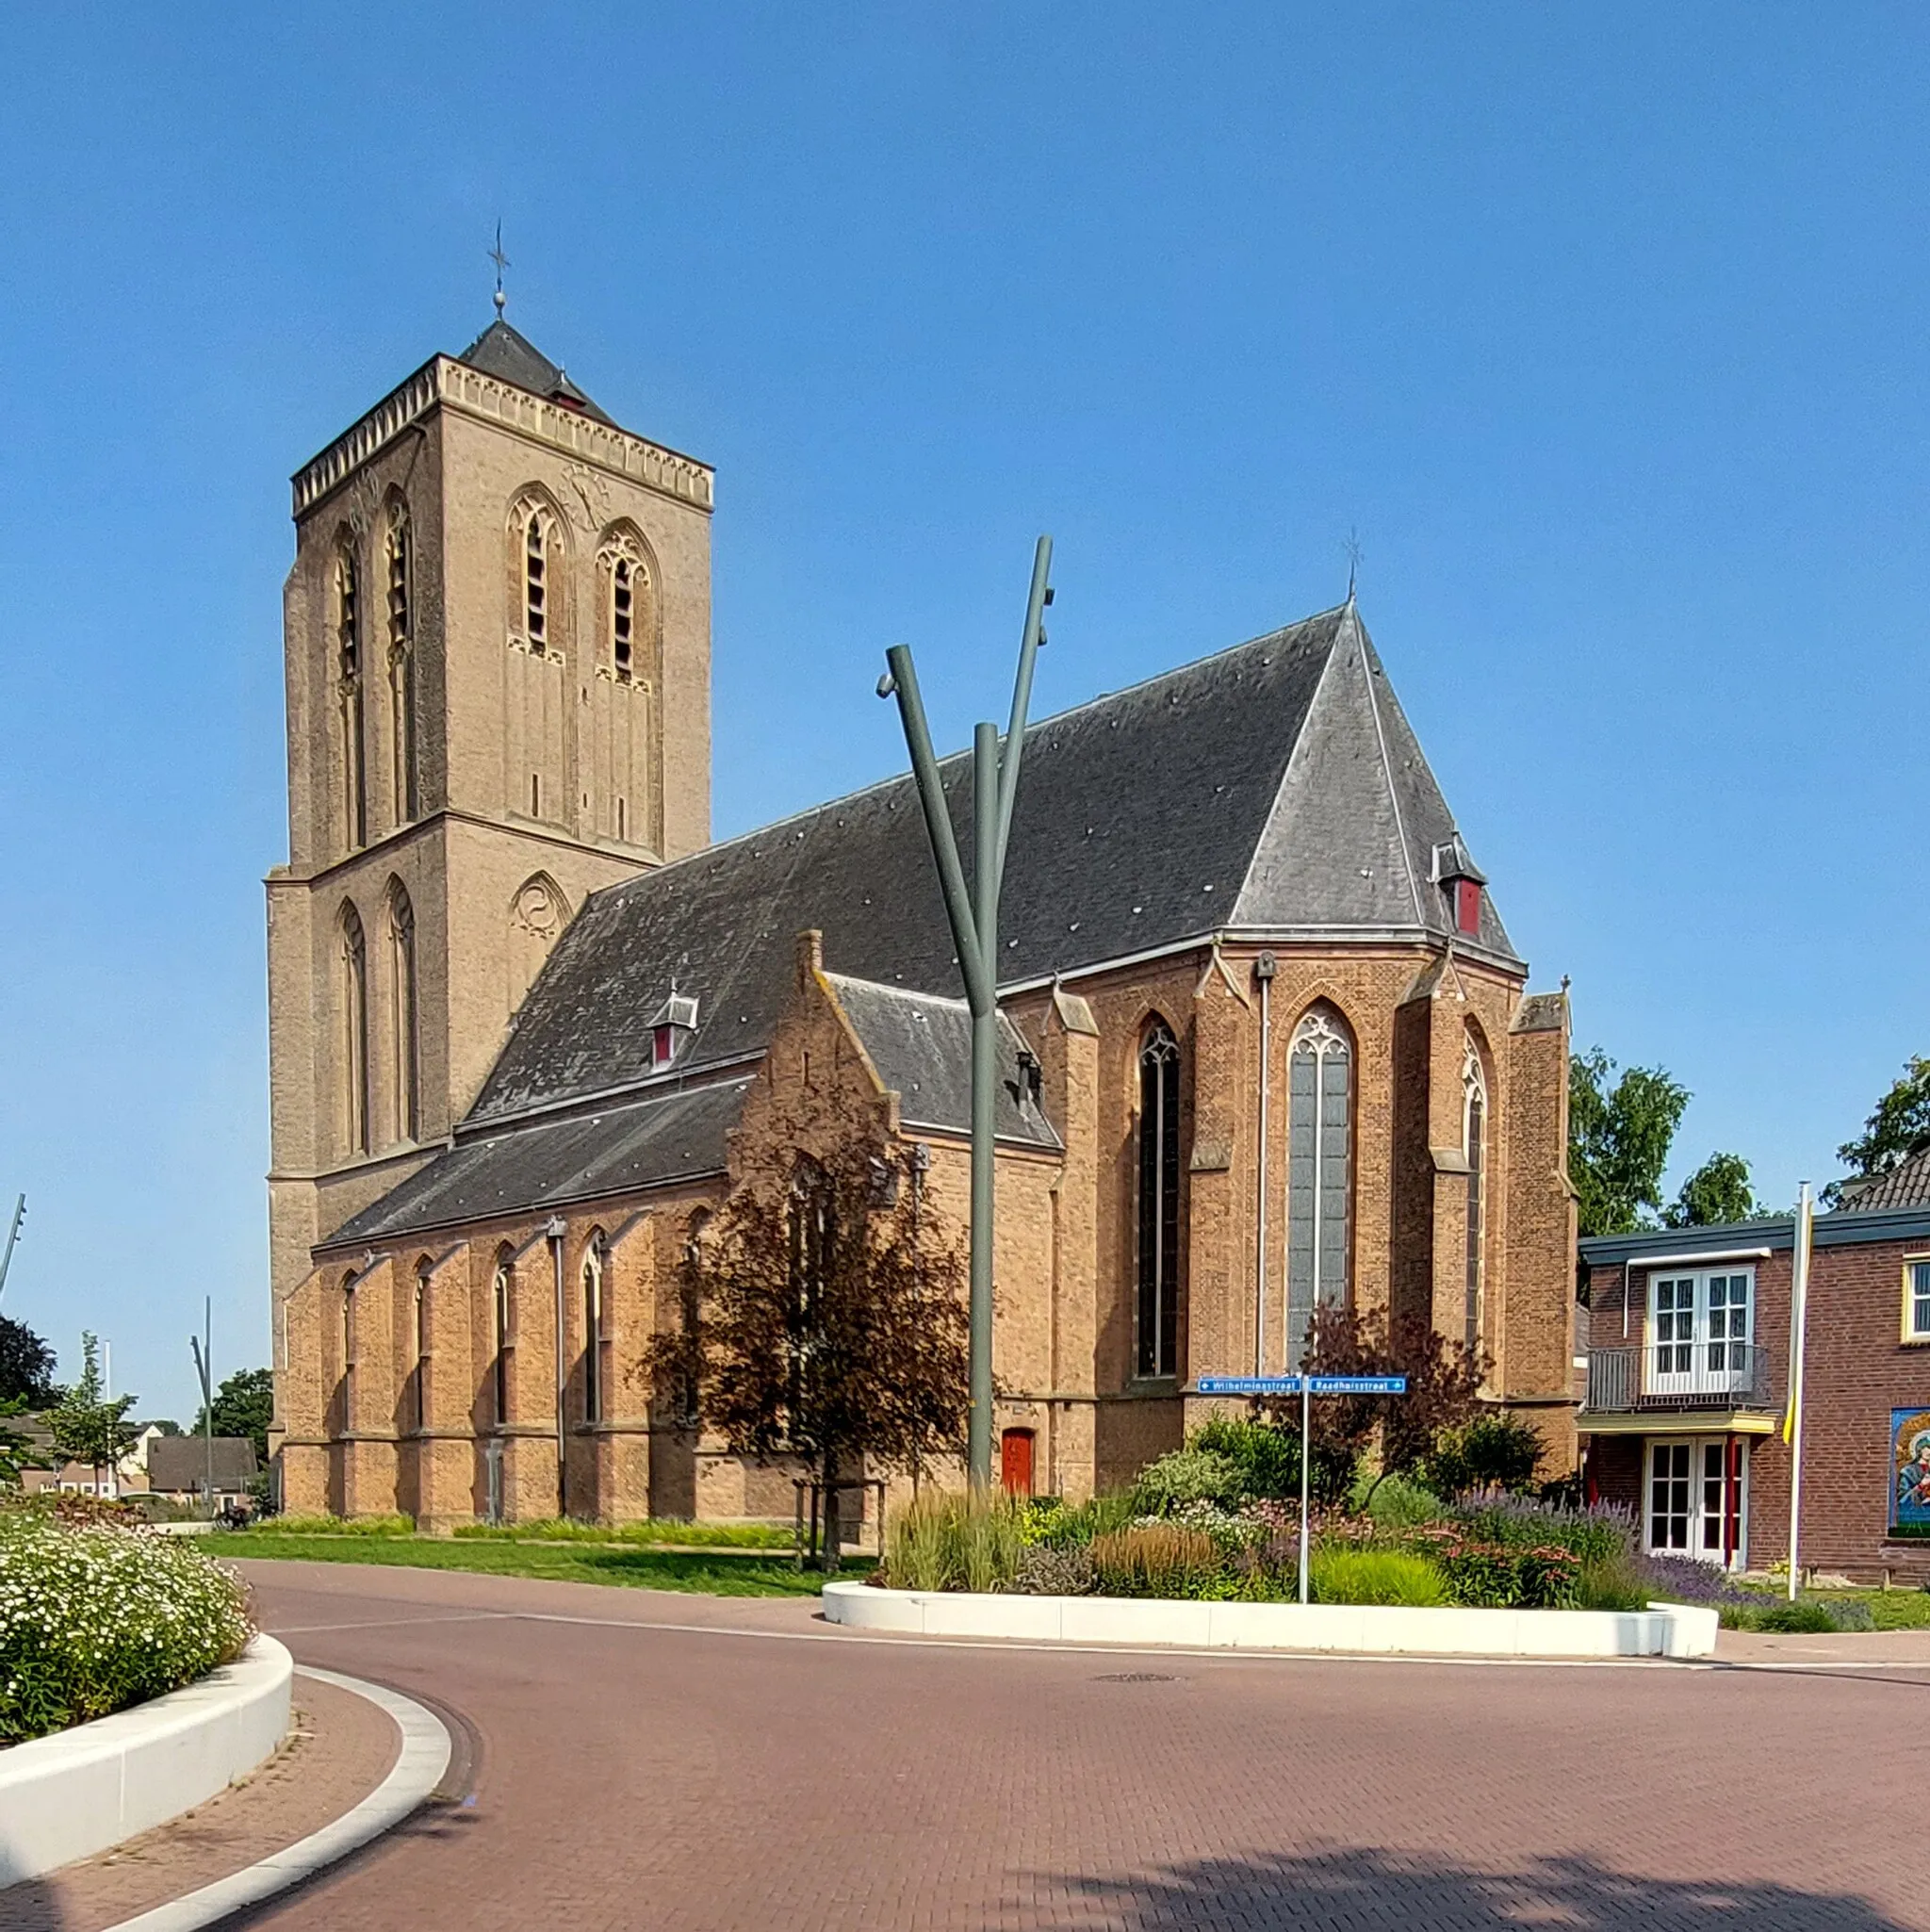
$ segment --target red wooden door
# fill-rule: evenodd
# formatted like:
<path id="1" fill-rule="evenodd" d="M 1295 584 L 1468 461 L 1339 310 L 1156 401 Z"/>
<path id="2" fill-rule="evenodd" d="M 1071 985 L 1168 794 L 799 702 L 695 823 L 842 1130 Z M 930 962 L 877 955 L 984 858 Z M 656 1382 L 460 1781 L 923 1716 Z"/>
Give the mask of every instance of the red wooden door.
<path id="1" fill-rule="evenodd" d="M 1034 1433 L 1028 1430 L 1007 1430 L 1002 1435 L 1002 1480 L 1005 1490 L 1015 1497 L 1029 1498 L 1033 1493 L 1033 1468 Z"/>

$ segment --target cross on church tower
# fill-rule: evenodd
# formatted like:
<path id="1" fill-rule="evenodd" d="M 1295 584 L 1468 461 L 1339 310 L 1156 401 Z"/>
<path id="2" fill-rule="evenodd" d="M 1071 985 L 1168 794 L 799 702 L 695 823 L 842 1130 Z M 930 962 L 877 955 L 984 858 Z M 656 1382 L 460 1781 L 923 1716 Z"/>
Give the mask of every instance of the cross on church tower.
<path id="1" fill-rule="evenodd" d="M 496 265 L 496 285 L 493 299 L 498 315 L 501 317 L 506 306 L 506 297 L 503 285 L 503 272 L 511 264 L 501 249 L 501 225 L 499 218 L 497 223 L 494 248 L 485 255 Z"/>

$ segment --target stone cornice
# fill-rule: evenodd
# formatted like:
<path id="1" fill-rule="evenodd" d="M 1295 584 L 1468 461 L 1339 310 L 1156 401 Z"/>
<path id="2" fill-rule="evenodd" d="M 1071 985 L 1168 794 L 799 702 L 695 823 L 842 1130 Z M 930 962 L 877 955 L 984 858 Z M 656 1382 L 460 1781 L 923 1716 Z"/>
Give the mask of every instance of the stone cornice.
<path id="1" fill-rule="evenodd" d="M 548 448 L 709 513 L 712 506 L 714 474 L 709 466 L 475 369 L 450 357 L 438 355 L 423 366 L 293 476 L 293 516 L 302 517 L 414 424 L 439 406 L 520 434 Z"/>

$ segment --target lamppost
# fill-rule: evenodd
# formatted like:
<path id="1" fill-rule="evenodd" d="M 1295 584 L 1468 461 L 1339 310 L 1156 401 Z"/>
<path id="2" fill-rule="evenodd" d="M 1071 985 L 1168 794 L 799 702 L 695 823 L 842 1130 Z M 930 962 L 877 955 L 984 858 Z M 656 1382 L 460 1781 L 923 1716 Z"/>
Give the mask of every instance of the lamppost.
<path id="1" fill-rule="evenodd" d="M 1044 643 L 1043 610 L 1054 600 L 1049 577 L 1053 545 L 1049 534 L 1038 540 L 1007 730 L 1002 744 L 994 724 L 981 721 L 973 729 L 973 882 L 968 891 L 908 646 L 897 645 L 887 651 L 888 671 L 877 686 L 879 697 L 896 696 L 972 1017 L 972 1087 L 969 1472 L 974 1489 L 990 1485 L 992 1462 L 992 1265 L 994 1190 L 994 1105 L 997 1087 L 997 955 L 998 908 L 1038 648 Z"/>

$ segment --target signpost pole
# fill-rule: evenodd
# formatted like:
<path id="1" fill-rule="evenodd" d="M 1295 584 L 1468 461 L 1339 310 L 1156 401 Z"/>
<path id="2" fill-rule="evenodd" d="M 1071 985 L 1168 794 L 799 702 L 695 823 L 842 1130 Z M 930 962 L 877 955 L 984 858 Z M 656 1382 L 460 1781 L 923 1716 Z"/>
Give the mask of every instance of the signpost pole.
<path id="1" fill-rule="evenodd" d="M 1310 1567 L 1310 1478 L 1312 1456 L 1311 1433 L 1310 1429 L 1312 1377 L 1303 1373 L 1300 1378 L 1301 1407 L 1300 1478 L 1300 1520 L 1298 1563 L 1298 1601 L 1302 1605 L 1309 1603 Z"/>

